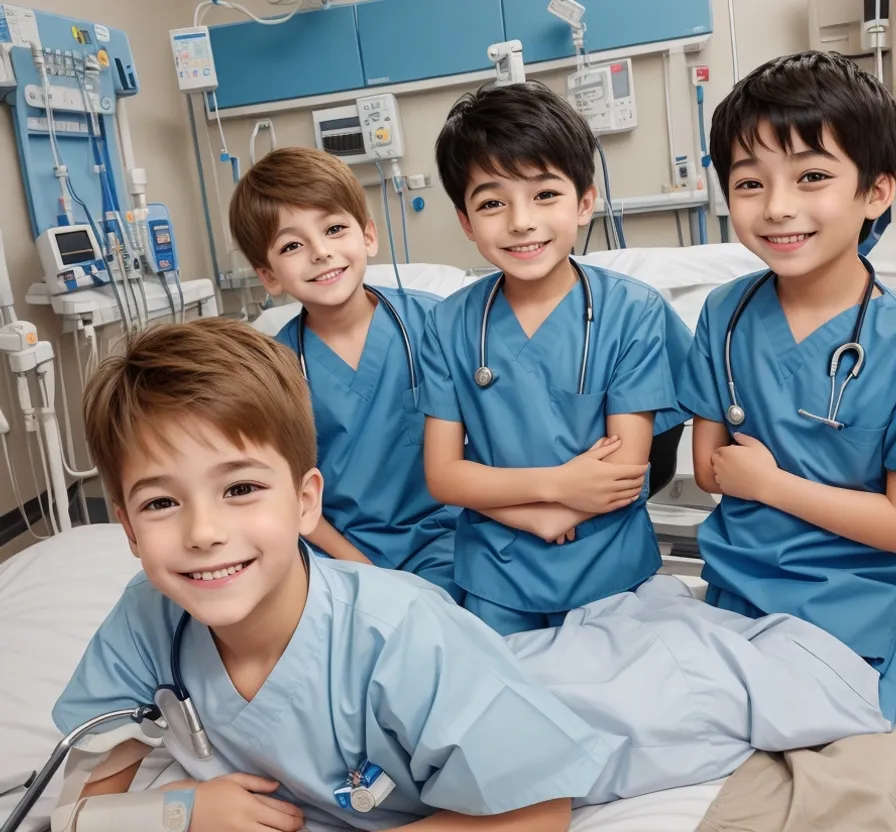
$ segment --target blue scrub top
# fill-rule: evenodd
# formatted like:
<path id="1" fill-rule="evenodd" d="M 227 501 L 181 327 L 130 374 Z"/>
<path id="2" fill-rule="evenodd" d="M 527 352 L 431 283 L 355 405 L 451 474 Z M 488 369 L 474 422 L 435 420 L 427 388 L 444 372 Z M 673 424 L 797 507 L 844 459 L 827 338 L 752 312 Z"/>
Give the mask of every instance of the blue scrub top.
<path id="1" fill-rule="evenodd" d="M 746 412 L 746 421 L 738 430 L 763 442 L 784 471 L 819 483 L 873 493 L 885 493 L 887 471 L 896 470 L 896 298 L 890 290 L 870 302 L 860 339 L 867 355 L 863 371 L 846 387 L 838 418 L 847 425 L 840 431 L 799 415 L 799 408 L 826 417 L 830 395 L 829 363 L 834 350 L 852 338 L 858 307 L 844 311 L 797 344 L 777 297 L 774 279 L 768 281 L 747 305 L 732 338 L 732 367 L 739 402 Z M 743 599 L 762 612 L 789 612 L 825 628 L 885 673 L 896 649 L 896 557 L 816 527 L 763 504 L 725 497 L 699 530 L 700 553 L 706 562 L 704 576 L 715 590 L 710 595 L 728 608 L 741 609 Z M 705 303 L 680 387 L 680 401 L 692 414 L 720 423 L 729 404 L 724 359 L 725 330 L 738 301 L 761 272 L 715 288 Z M 841 363 L 837 388 L 855 360 L 848 354 Z"/>
<path id="2" fill-rule="evenodd" d="M 423 440 L 424 414 L 418 409 L 411 386 L 406 352 L 401 333 L 384 304 L 377 304 L 357 370 L 352 369 L 309 328 L 305 330 L 305 355 L 317 434 L 319 466 L 324 478 L 323 515 L 334 527 L 376 565 L 424 574 L 453 560 L 454 534 L 458 509 L 440 505 L 427 490 L 423 467 Z M 404 322 L 420 377 L 419 347 L 426 313 L 442 299 L 422 291 L 381 288 Z M 282 328 L 276 339 L 297 353 L 298 343 L 298 317 Z"/>
<path id="3" fill-rule="evenodd" d="M 487 389 L 478 388 L 473 377 L 479 363 L 480 332 L 485 302 L 499 275 L 486 277 L 443 300 L 428 316 L 421 352 L 423 384 L 420 405 L 428 416 L 464 424 L 467 433 L 466 458 L 485 465 L 502 468 L 557 466 L 588 450 L 606 431 L 606 415 L 656 411 L 655 434 L 684 422 L 687 416 L 678 406 L 672 368 L 681 367 L 693 336 L 659 292 L 638 281 L 597 267 L 579 266 L 591 283 L 594 310 L 585 393 L 577 394 L 584 338 L 585 298 L 578 281 L 530 339 L 526 336 L 502 291 L 497 294 L 488 327 L 488 362 L 498 379 Z M 657 541 L 646 509 L 647 481 L 640 499 L 630 507 L 586 521 L 576 529 L 576 540 L 561 546 L 497 523 L 472 510 L 463 510 L 458 522 L 455 556 L 455 581 L 477 597 L 514 609 L 540 613 L 561 612 L 635 586 L 658 570 L 661 562 Z"/>

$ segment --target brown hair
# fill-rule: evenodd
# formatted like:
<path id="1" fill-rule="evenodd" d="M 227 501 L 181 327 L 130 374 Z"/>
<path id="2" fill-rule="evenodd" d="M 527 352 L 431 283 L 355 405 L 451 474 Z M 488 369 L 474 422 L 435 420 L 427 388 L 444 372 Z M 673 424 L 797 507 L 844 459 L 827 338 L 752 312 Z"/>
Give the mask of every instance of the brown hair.
<path id="1" fill-rule="evenodd" d="M 363 227 L 370 219 L 363 187 L 346 164 L 324 151 L 307 147 L 290 147 L 272 151 L 249 169 L 236 186 L 229 208 L 229 223 L 234 238 L 238 246 L 254 268 L 269 268 L 268 252 L 279 228 L 281 208 L 294 206 L 317 208 L 326 211 L 346 211 Z"/>
<path id="2" fill-rule="evenodd" d="M 133 448 L 146 453 L 150 437 L 165 443 L 163 423 L 193 415 L 210 423 L 239 448 L 247 441 L 271 446 L 288 461 L 296 486 L 316 463 L 316 438 L 310 394 L 294 353 L 246 324 L 216 316 L 181 324 L 159 325 L 137 335 L 127 346 L 124 355 L 105 358 L 87 385 L 84 401 L 85 432 L 89 450 L 115 504 L 125 508 L 121 474 L 125 458 Z"/>

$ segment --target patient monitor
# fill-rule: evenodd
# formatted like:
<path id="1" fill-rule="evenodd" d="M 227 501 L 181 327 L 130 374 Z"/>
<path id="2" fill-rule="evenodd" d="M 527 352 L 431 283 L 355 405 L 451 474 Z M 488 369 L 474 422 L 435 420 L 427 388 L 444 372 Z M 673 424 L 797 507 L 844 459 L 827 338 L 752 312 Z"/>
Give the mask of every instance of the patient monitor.
<path id="1" fill-rule="evenodd" d="M 108 272 L 97 240 L 90 225 L 51 227 L 41 234 L 36 242 L 49 294 L 56 295 L 106 284 L 108 280 Z"/>

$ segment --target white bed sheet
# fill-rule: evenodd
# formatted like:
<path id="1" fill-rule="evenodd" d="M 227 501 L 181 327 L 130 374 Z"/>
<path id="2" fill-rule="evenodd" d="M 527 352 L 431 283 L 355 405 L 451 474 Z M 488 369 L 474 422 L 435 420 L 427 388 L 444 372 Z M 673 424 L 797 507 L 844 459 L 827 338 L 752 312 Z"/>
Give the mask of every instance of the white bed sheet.
<path id="1" fill-rule="evenodd" d="M 118 598 L 127 582 L 140 568 L 130 552 L 122 528 L 116 524 L 81 527 L 31 547 L 0 566 L 0 748 L 0 777 L 42 768 L 59 738 L 51 719 L 51 709 L 73 671 L 89 639 Z M 719 784 L 707 784 L 581 810 L 576 813 L 571 832 L 692 832 L 719 791 Z M 175 779 L 180 775 L 165 755 L 156 754 L 141 770 L 134 788 Z M 60 778 L 56 777 L 21 830 L 35 832 L 45 828 L 59 792 Z M 0 798 L 0 822 L 7 818 L 22 792 Z M 690 579 L 689 584 L 696 587 L 700 582 Z"/>

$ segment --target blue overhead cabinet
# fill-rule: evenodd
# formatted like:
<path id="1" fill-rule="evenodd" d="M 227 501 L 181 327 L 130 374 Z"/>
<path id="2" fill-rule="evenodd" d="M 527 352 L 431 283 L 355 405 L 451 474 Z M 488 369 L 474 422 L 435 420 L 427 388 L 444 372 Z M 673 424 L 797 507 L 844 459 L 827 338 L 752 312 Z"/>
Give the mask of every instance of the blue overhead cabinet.
<path id="1" fill-rule="evenodd" d="M 711 0 L 578 0 L 587 8 L 584 20 L 586 25 L 585 46 L 588 51 L 606 50 L 695 36 L 712 32 Z M 570 26 L 547 11 L 547 0 L 502 0 L 507 40 L 519 39 L 523 44 L 523 55 L 526 65 L 573 56 L 574 51 Z"/>
<path id="2" fill-rule="evenodd" d="M 381 0 L 375 3 L 363 4 L 356 7 L 359 39 L 366 85 L 374 85 L 406 82 L 453 75 L 491 68 L 487 53 L 488 46 L 505 40 L 501 0 Z"/>
<path id="3" fill-rule="evenodd" d="M 263 26 L 252 21 L 238 22 L 210 27 L 210 36 L 219 84 L 216 94 L 219 108 L 225 109 L 363 88 L 364 84 L 353 6 L 336 6 L 325 10 L 297 14 L 290 20 L 277 26 Z"/>

